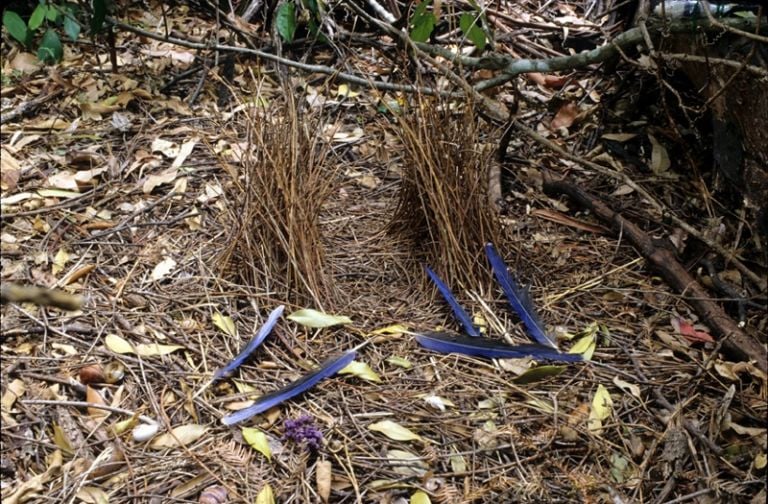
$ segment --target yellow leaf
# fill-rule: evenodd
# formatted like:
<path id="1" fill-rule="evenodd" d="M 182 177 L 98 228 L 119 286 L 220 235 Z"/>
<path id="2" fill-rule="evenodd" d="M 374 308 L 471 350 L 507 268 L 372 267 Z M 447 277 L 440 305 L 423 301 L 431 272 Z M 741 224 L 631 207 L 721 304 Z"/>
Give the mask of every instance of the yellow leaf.
<path id="1" fill-rule="evenodd" d="M 350 98 L 358 96 L 361 93 L 352 91 L 351 90 L 347 84 L 341 84 L 340 86 L 339 84 L 336 95 Z"/>
<path id="2" fill-rule="evenodd" d="M 402 357 L 396 356 L 389 356 L 385 361 L 395 366 L 401 367 L 405 369 L 412 369 L 412 363 L 408 360 Z"/>
<path id="3" fill-rule="evenodd" d="M 765 453 L 761 453 L 757 455 L 756 454 L 754 461 L 754 465 L 757 470 L 761 470 L 767 466 L 768 462 L 768 458 Z"/>
<path id="4" fill-rule="evenodd" d="M 0 400 L 0 404 L 5 412 L 10 412 L 16 400 L 23 395 L 26 390 L 23 380 L 19 379 L 14 379 L 11 383 L 7 385 L 7 389 Z"/>
<path id="5" fill-rule="evenodd" d="M 401 334 L 408 331 L 407 326 L 400 324 L 395 324 L 389 326 L 383 327 L 372 331 L 372 334 L 383 334 L 388 335 L 397 334 Z"/>
<path id="6" fill-rule="evenodd" d="M 223 315 L 219 312 L 215 312 L 212 317 L 212 321 L 215 326 L 221 330 L 226 334 L 235 337 L 237 336 L 237 330 L 234 322 L 231 317 Z"/>
<path id="7" fill-rule="evenodd" d="M 93 404 L 102 405 L 106 405 L 106 403 L 99 392 L 95 389 L 88 385 L 86 387 L 86 401 Z M 89 407 L 87 410 L 89 415 L 94 418 L 99 418 L 104 417 L 109 415 L 109 412 L 103 409 L 97 408 L 93 408 Z"/>
<path id="8" fill-rule="evenodd" d="M 575 354 L 582 354 L 585 360 L 590 360 L 593 354 L 596 347 L 595 337 L 595 333 L 590 333 L 592 334 L 588 334 L 577 341 L 569 351 L 568 353 Z"/>
<path id="9" fill-rule="evenodd" d="M 610 394 L 604 386 L 601 383 L 594 395 L 592 402 L 588 423 L 589 430 L 598 434 L 602 432 L 602 421 L 610 417 L 613 403 Z"/>
<path id="10" fill-rule="evenodd" d="M 105 338 L 105 344 L 109 350 L 119 354 L 136 354 L 145 357 L 165 355 L 184 348 L 182 345 L 150 344 L 139 344 L 133 345 L 119 336 L 114 334 L 108 334 Z"/>
<path id="11" fill-rule="evenodd" d="M 273 491 L 270 485 L 267 482 L 257 496 L 255 504 L 275 504 L 275 500 Z"/>
<path id="12" fill-rule="evenodd" d="M 60 248 L 56 254 L 53 261 L 52 271 L 53 275 L 56 275 L 62 271 L 70 258 L 69 254 L 64 248 Z"/>
<path id="13" fill-rule="evenodd" d="M 53 424 L 53 440 L 55 445 L 59 448 L 65 453 L 69 455 L 74 455 L 74 450 L 70 441 L 67 435 L 62 428 L 57 424 Z"/>
<path id="14" fill-rule="evenodd" d="M 171 432 L 165 433 L 155 438 L 149 445 L 155 449 L 174 448 L 181 446 L 185 446 L 199 439 L 208 429 L 206 426 L 195 424 L 187 424 L 174 428 Z"/>
<path id="15" fill-rule="evenodd" d="M 352 360 L 352 362 L 338 372 L 340 374 L 350 374 L 370 382 L 374 382 L 378 383 L 382 381 L 379 375 L 366 363 Z"/>
<path id="16" fill-rule="evenodd" d="M 242 430 L 242 434 L 245 441 L 253 448 L 261 453 L 269 460 L 271 460 L 272 453 L 265 433 L 258 429 L 245 427 Z"/>
<path id="17" fill-rule="evenodd" d="M 105 344 L 108 349 L 118 354 L 135 353 L 133 346 L 127 341 L 119 336 L 115 334 L 108 334 L 105 338 Z"/>
<path id="18" fill-rule="evenodd" d="M 403 441 L 422 440 L 421 436 L 393 421 L 389 420 L 385 420 L 368 425 L 369 430 L 380 432 L 392 440 Z"/>
<path id="19" fill-rule="evenodd" d="M 431 504 L 431 501 L 429 497 L 425 492 L 419 490 L 410 496 L 409 504 Z"/>
<path id="20" fill-rule="evenodd" d="M 289 314 L 287 318 L 301 325 L 312 328 L 321 328 L 339 325 L 352 324 L 350 317 L 328 314 L 312 309 L 302 309 Z"/>

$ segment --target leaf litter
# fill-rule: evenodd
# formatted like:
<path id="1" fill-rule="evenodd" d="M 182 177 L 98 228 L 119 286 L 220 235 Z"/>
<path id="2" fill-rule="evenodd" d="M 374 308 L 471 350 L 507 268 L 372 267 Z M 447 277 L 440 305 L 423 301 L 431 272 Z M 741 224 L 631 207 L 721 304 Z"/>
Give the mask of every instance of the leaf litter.
<path id="1" fill-rule="evenodd" d="M 392 102 L 402 114 L 409 101 L 389 92 L 382 100 L 359 86 L 312 84 L 317 114 L 351 101 L 356 110 L 325 120 L 315 133 L 332 146 L 324 165 L 315 158 L 318 145 L 303 151 L 305 167 L 319 166 L 309 188 L 328 188 L 323 199 L 286 234 L 263 235 L 247 228 L 248 261 L 228 264 L 221 258 L 233 252 L 230 234 L 246 215 L 234 196 L 247 176 L 254 143 L 246 138 L 257 107 L 245 107 L 225 120 L 209 96 L 191 107 L 181 97 L 156 93 L 152 80 L 184 68 L 196 56 L 190 51 L 158 43 L 140 44 L 126 35 L 130 49 L 120 55 L 121 76 L 69 70 L 51 78 L 26 52 L 15 53 L 10 65 L 29 74 L 23 87 L 4 86 L 2 99 L 17 103 L 61 86 L 64 97 L 26 118 L 2 126 L 3 281 L 27 279 L 89 297 L 79 313 L 3 304 L 3 501 L 26 502 L 35 494 L 93 502 L 132 502 L 136 485 L 153 494 L 196 500 L 213 481 L 250 502 L 275 502 L 304 493 L 315 466 L 318 493 L 334 502 L 355 502 L 355 488 L 380 501 L 445 502 L 455 489 L 476 501 L 497 502 L 500 494 L 521 501 L 587 500 L 607 497 L 607 487 L 623 495 L 650 495 L 655 489 L 651 474 L 662 470 L 657 442 L 669 428 L 663 411 L 649 402 L 663 381 L 668 400 L 696 393 L 697 401 L 678 403 L 685 416 L 703 424 L 718 419 L 708 438 L 733 450 L 712 472 L 725 492 L 733 479 L 765 468 L 765 374 L 749 363 L 734 363 L 708 353 L 709 331 L 687 315 L 684 304 L 637 263 L 592 285 L 591 278 L 636 258 L 631 248 L 567 224 L 538 219 L 527 208 L 562 211 L 540 193 L 509 202 L 515 222 L 502 241 L 508 262 L 530 279 L 534 299 L 569 293 L 539 308 L 544 324 L 563 323 L 574 334 L 599 321 L 611 329 L 608 337 L 594 330 L 561 347 L 614 367 L 538 366 L 517 374 L 492 361 L 430 353 L 417 347 L 408 331 L 458 327 L 421 278 L 421 260 L 440 263 L 397 234 L 384 235 L 408 160 L 402 135 L 380 120 L 379 105 Z M 368 338 L 372 343 L 360 350 L 348 377 L 325 380 L 303 395 L 253 417 L 241 430 L 222 427 L 218 421 L 236 400 L 252 401 L 302 377 L 326 356 L 351 349 Z M 76 385 L 77 370 L 94 359 L 118 358 L 128 371 L 118 407 L 164 419 L 160 424 L 139 423 L 140 437 L 132 438 L 131 427 L 108 428 L 126 421 L 97 409 L 25 403 L 26 399 L 81 400 L 109 406 L 118 392 L 112 384 Z M 521 93 L 548 101 L 557 89 L 568 96 L 545 127 L 580 136 L 595 123 L 576 102 L 606 95 L 609 89 L 575 90 L 562 75 L 531 74 Z M 247 388 L 228 378 L 191 400 L 209 372 L 229 363 L 278 302 L 290 302 L 298 314 L 279 323 L 260 351 L 237 370 Z M 279 437 L 284 420 L 299 412 L 312 416 L 322 428 L 325 440 L 316 460 L 290 447 L 266 456 L 270 439 Z M 455 292 L 470 311 L 485 310 L 467 292 L 475 289 L 505 325 L 492 335 L 526 342 L 520 325 L 488 282 L 471 283 L 448 270 Z M 661 192 L 676 164 L 665 137 L 621 132 L 602 135 L 624 145 L 644 137 L 650 144 L 649 165 Z M 114 464 L 114 479 L 97 479 L 79 469 L 104 460 L 121 443 L 131 464 Z M 333 280 L 323 296 L 312 294 L 321 283 L 300 274 L 302 261 Z M 282 114 L 280 92 L 271 82 L 257 102 Z M 298 171 L 274 174 L 285 187 L 301 188 Z M 272 208 L 303 207 L 276 190 Z M 240 92 L 256 94 L 259 84 L 239 73 Z M 69 272 L 93 262 L 90 273 L 63 285 Z M 443 481 L 426 493 L 418 487 L 427 473 Z M 419 141 L 439 153 L 449 143 L 426 136 Z M 63 407 L 75 421 L 65 427 L 55 410 Z M 615 197 L 631 197 L 635 192 L 620 185 L 613 188 Z M 88 437 L 91 455 L 72 441 Z M 700 489 L 695 480 L 685 481 L 688 494 Z M 189 22 L 182 11 L 170 11 L 179 23 Z M 740 392 L 723 402 L 733 382 Z M 159 12 L 131 13 L 137 21 Z M 308 223 L 313 217 L 320 232 L 315 237 Z M 543 239 L 524 241 L 529 230 Z M 205 31 L 196 18 L 190 30 Z"/>

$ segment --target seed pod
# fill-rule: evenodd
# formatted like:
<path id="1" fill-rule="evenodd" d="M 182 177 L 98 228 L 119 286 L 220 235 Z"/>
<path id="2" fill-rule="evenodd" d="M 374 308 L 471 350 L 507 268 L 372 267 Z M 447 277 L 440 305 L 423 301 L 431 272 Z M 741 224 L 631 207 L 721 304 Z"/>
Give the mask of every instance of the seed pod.
<path id="1" fill-rule="evenodd" d="M 104 370 L 100 364 L 91 364 L 80 369 L 79 374 L 79 379 L 81 383 L 87 385 L 97 383 L 105 383 L 105 375 Z"/>
<path id="2" fill-rule="evenodd" d="M 227 489 L 224 487 L 219 485 L 215 485 L 207 488 L 201 493 L 199 500 L 199 504 L 226 504 L 228 495 Z"/>
<path id="3" fill-rule="evenodd" d="M 118 383 L 123 380 L 125 373 L 125 367 L 121 362 L 117 361 L 111 361 L 106 367 L 104 371 L 105 382 L 109 384 L 114 384 Z"/>

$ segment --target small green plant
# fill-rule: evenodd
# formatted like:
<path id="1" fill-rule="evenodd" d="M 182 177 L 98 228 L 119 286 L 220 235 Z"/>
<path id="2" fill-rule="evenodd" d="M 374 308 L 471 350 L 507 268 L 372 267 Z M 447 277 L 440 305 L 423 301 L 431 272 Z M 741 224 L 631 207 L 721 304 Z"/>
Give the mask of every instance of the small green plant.
<path id="1" fill-rule="evenodd" d="M 98 32 L 102 27 L 106 16 L 107 6 L 107 0 L 93 0 L 92 5 L 92 11 L 87 13 L 83 12 L 80 6 L 65 2 L 56 3 L 40 0 L 26 23 L 19 14 L 11 10 L 5 10 L 3 14 L 3 25 L 11 36 L 28 49 L 32 48 L 36 33 L 43 32 L 37 47 L 37 58 L 45 63 L 55 63 L 60 61 L 63 55 L 63 46 L 58 30 L 62 30 L 72 41 L 78 40 L 82 27 L 78 17 L 90 16 L 90 28 L 92 33 Z"/>

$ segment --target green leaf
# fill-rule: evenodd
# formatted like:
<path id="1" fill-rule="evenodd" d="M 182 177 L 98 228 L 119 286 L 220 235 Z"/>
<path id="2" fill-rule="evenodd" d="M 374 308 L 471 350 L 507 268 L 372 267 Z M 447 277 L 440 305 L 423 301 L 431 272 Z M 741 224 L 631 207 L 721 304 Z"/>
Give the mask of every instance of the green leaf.
<path id="1" fill-rule="evenodd" d="M 48 7 L 46 14 L 46 19 L 51 22 L 55 22 L 58 20 L 60 13 L 59 7 L 54 5 L 52 5 Z"/>
<path id="2" fill-rule="evenodd" d="M 526 384 L 536 382 L 549 377 L 556 376 L 563 372 L 567 367 L 566 366 L 542 365 L 531 369 L 511 380 L 515 383 L 520 384 Z"/>
<path id="3" fill-rule="evenodd" d="M 318 5 L 316 0 L 302 0 L 302 5 L 306 8 L 313 14 L 317 16 L 319 14 L 319 10 Z"/>
<path id="4" fill-rule="evenodd" d="M 328 314 L 311 309 L 301 309 L 287 316 L 288 319 L 306 327 L 315 328 L 323 328 L 338 325 L 351 324 L 352 320 L 348 317 L 344 316 Z"/>
<path id="5" fill-rule="evenodd" d="M 6 9 L 3 14 L 3 25 L 11 36 L 23 45 L 28 46 L 31 40 L 31 33 L 26 24 L 17 13 Z"/>
<path id="6" fill-rule="evenodd" d="M 93 0 L 93 17 L 91 18 L 90 27 L 92 33 L 97 33 L 101 31 L 103 27 L 107 12 L 107 5 L 106 0 Z"/>
<path id="7" fill-rule="evenodd" d="M 56 32 L 48 28 L 42 39 L 37 53 L 38 59 L 46 63 L 56 63 L 60 61 L 63 55 L 63 49 L 60 38 Z"/>
<path id="8" fill-rule="evenodd" d="M 39 4 L 35 9 L 29 19 L 28 24 L 29 29 L 33 31 L 37 30 L 42 24 L 45 19 L 49 9 L 46 4 Z"/>
<path id="9" fill-rule="evenodd" d="M 436 17 L 430 12 L 417 16 L 415 12 L 412 21 L 412 27 L 410 32 L 410 36 L 413 41 L 420 42 L 426 42 L 429 38 L 433 31 L 436 23 Z M 418 6 L 420 7 L 426 2 L 423 2 Z M 420 9 L 417 7 L 416 12 Z"/>
<path id="10" fill-rule="evenodd" d="M 72 41 L 76 41 L 78 37 L 81 30 L 80 24 L 70 15 L 65 15 L 63 23 L 63 27 L 64 31 L 67 35 Z"/>
<path id="11" fill-rule="evenodd" d="M 279 7 L 276 18 L 277 28 L 278 32 L 285 42 L 292 42 L 296 31 L 296 15 L 294 2 L 286 2 Z"/>
<path id="12" fill-rule="evenodd" d="M 260 429 L 244 427 L 242 430 L 243 439 L 253 448 L 261 453 L 269 460 L 271 460 L 272 452 L 266 435 Z"/>
<path id="13" fill-rule="evenodd" d="M 479 20 L 473 13 L 463 13 L 460 18 L 460 26 L 461 30 L 464 34 L 480 51 L 484 50 L 486 43 L 485 33 L 479 25 Z"/>

